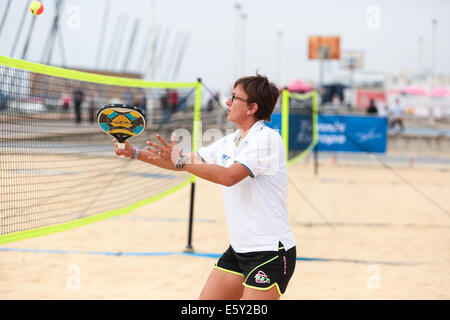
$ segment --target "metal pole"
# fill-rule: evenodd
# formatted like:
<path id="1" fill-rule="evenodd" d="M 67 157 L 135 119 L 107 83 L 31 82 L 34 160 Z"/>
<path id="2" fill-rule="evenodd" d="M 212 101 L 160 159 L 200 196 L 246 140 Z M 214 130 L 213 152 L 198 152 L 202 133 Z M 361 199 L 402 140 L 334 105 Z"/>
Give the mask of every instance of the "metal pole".
<path id="1" fill-rule="evenodd" d="M 56 37 L 58 32 L 59 23 L 59 19 L 62 7 L 62 2 L 63 1 L 59 0 L 56 3 L 56 12 L 54 20 L 53 31 L 53 36 L 52 43 L 50 49 L 49 54 L 47 58 L 47 64 L 49 65 L 51 62 L 52 57 L 53 53 L 54 45 L 56 41 Z"/>
<path id="2" fill-rule="evenodd" d="M 438 20 L 434 19 L 432 21 L 432 68 L 433 86 L 434 84 L 435 86 L 434 81 L 436 70 L 436 33 L 437 21 Z"/>
<path id="3" fill-rule="evenodd" d="M 354 72 L 355 68 L 354 66 L 350 66 L 349 69 L 349 86 L 351 90 L 353 88 L 354 78 Z"/>
<path id="4" fill-rule="evenodd" d="M 242 65 L 241 74 L 244 75 L 246 74 L 246 22 L 247 16 L 246 14 L 242 14 L 241 16 L 242 20 L 242 42 L 241 46 L 242 54 Z"/>
<path id="5" fill-rule="evenodd" d="M 146 50 L 145 49 L 146 55 L 146 59 L 142 61 L 144 61 L 144 69 L 145 67 L 144 75 L 144 79 L 148 81 L 153 81 L 152 68 L 155 50 L 155 45 L 156 23 L 156 4 L 155 0 L 151 0 L 150 7 L 150 18 L 149 37 L 148 46 Z M 152 125 L 154 118 L 154 109 L 155 107 L 153 99 L 149 99 L 149 103 L 148 114 L 149 124 Z"/>
<path id="6" fill-rule="evenodd" d="M 24 10 L 20 21 L 18 30 L 16 33 L 15 39 L 10 53 L 10 57 L 14 57 L 15 49 L 16 49 L 19 38 L 22 32 L 22 27 L 23 29 L 25 19 L 28 13 L 28 3 L 26 3 L 25 8 L 25 10 Z"/>
<path id="7" fill-rule="evenodd" d="M 102 49 L 104 45 L 105 33 L 107 26 L 107 21 L 109 14 L 110 5 L 110 1 L 107 1 L 104 11 L 102 26 L 102 29 L 98 43 L 98 47 L 96 61 L 94 68 L 100 69 L 100 62 L 102 54 Z"/>
<path id="8" fill-rule="evenodd" d="M 156 2 L 155 0 L 151 0 L 150 7 L 150 39 L 149 39 L 147 52 L 149 56 L 147 59 L 146 69 L 145 80 L 152 81 L 154 76 L 152 73 L 153 66 L 154 62 L 155 48 L 155 43 L 156 21 Z M 152 113 L 152 108 L 150 108 L 150 109 Z M 152 119 L 152 117 L 149 118 Z"/>
<path id="9" fill-rule="evenodd" d="M 63 6 L 63 2 L 60 0 L 58 0 L 55 5 L 56 5 L 56 10 L 52 28 L 50 36 L 51 39 L 47 58 L 45 62 L 48 66 L 51 62 L 51 61 L 53 53 L 54 45 L 57 39 L 55 38 L 58 36 L 59 24 L 59 20 L 60 16 Z M 64 51 L 63 53 L 62 51 L 63 66 L 64 65 L 66 64 Z M 63 49 L 63 44 L 61 45 L 60 43 L 60 48 Z M 60 41 L 61 43 L 62 41 L 62 37 L 59 37 Z"/>
<path id="10" fill-rule="evenodd" d="M 150 49 L 151 49 L 150 56 L 151 60 L 149 63 L 149 67 L 148 72 L 151 76 L 151 81 L 154 81 L 155 77 L 155 72 L 156 68 L 155 65 L 157 61 L 158 53 L 162 44 L 164 36 L 164 30 L 162 26 L 156 26 L 155 29 L 156 27 L 153 37 L 153 43 Z"/>
<path id="11" fill-rule="evenodd" d="M 187 45 L 190 35 L 191 34 L 186 34 L 183 41 L 181 49 L 179 52 L 178 58 L 177 58 L 173 74 L 170 80 L 172 81 L 176 81 L 178 76 L 181 64 L 182 59 L 186 50 Z"/>
<path id="12" fill-rule="evenodd" d="M 277 33 L 277 37 L 278 43 L 277 47 L 278 55 L 278 77 L 279 85 L 282 86 L 283 84 L 283 39 L 283 33 L 280 29 Z"/>
<path id="13" fill-rule="evenodd" d="M 11 1 L 12 0 L 8 0 L 8 2 L 5 9 L 4 10 L 2 20 L 0 24 L 0 36 L 8 13 L 10 7 Z"/>
<path id="14" fill-rule="evenodd" d="M 123 15 L 119 15 L 116 22 L 113 33 L 113 36 L 111 37 L 110 44 L 107 57 L 105 59 L 104 69 L 106 69 L 109 67 L 110 63 L 113 59 L 114 52 L 116 40 L 117 38 L 116 36 L 120 29 L 123 17 Z"/>
<path id="15" fill-rule="evenodd" d="M 185 249 L 184 248 L 184 252 L 194 252 L 194 250 L 192 245 L 192 241 L 193 221 L 194 206 L 195 190 L 195 182 L 191 182 L 190 202 L 189 218 L 188 229 L 188 242 Z"/>
<path id="16" fill-rule="evenodd" d="M 28 49 L 32 34 L 34 30 L 34 26 L 37 18 L 38 17 L 33 15 L 32 18 L 28 34 L 24 47 L 22 53 L 21 59 L 24 60 L 26 59 Z"/>
<path id="17" fill-rule="evenodd" d="M 136 36 L 139 30 L 140 20 L 136 18 L 132 33 L 129 40 L 128 46 L 126 47 L 126 51 L 125 56 L 122 67 L 122 72 L 126 72 L 130 56 L 133 49 Z"/>
<path id="18" fill-rule="evenodd" d="M 199 137 L 201 130 L 201 92 L 202 88 L 201 79 L 198 79 L 195 95 L 195 100 L 193 121 L 192 140 L 192 152 L 197 151 Z M 191 175 L 191 187 L 190 204 L 188 234 L 188 242 L 184 252 L 193 252 L 194 250 L 192 244 L 193 224 L 194 206 L 195 190 L 196 176 Z"/>
<path id="19" fill-rule="evenodd" d="M 161 77 L 157 77 L 160 73 L 163 59 L 165 56 L 166 49 L 168 44 L 171 37 L 171 29 L 167 28 L 165 33 L 161 36 L 158 49 L 158 50 L 154 52 L 156 53 L 153 58 L 153 65 L 152 72 L 153 76 L 155 79 L 159 79 Z"/>
<path id="20" fill-rule="evenodd" d="M 65 49 L 63 41 L 62 33 L 60 32 L 58 32 L 57 35 L 59 42 L 59 46 L 61 53 L 62 65 L 63 67 L 67 67 L 67 61 L 65 53 Z"/>
<path id="21" fill-rule="evenodd" d="M 322 104 L 322 96 L 323 76 L 323 69 L 326 52 L 327 48 L 323 46 L 322 45 L 319 49 L 319 60 L 320 58 L 319 64 L 320 62 L 319 69 L 319 83 L 318 90 L 320 98 L 320 105 L 318 105 L 318 109 L 319 109 L 321 104 Z M 318 174 L 319 164 L 319 157 L 318 153 L 317 144 L 314 148 L 313 157 L 314 155 L 314 173 L 317 177 Z"/>
<path id="22" fill-rule="evenodd" d="M 122 25 L 120 29 L 120 35 L 116 36 L 117 40 L 118 40 L 116 46 L 117 46 L 113 51 L 112 59 L 111 64 L 110 70 L 117 70 L 119 65 L 120 54 L 122 50 L 121 50 L 123 46 L 122 45 L 124 38 L 125 40 L 127 28 L 129 17 L 127 14 L 124 19 L 125 21 Z"/>
<path id="23" fill-rule="evenodd" d="M 137 60 L 136 67 L 137 73 L 140 73 L 142 77 L 143 79 L 145 75 L 145 71 L 143 69 L 143 63 L 145 60 L 146 55 L 147 53 L 148 45 L 144 42 L 142 46 L 141 51 Z M 148 33 L 147 34 L 145 38 L 149 38 Z"/>
<path id="24" fill-rule="evenodd" d="M 239 29 L 240 15 L 241 6 L 239 3 L 235 3 L 236 14 L 235 19 L 235 48 L 235 52 L 234 65 L 235 63 L 234 78 L 237 79 L 240 75 L 240 57 L 239 53 L 240 39 L 240 34 L 241 34 Z"/>
<path id="25" fill-rule="evenodd" d="M 170 50 L 171 54 L 167 56 L 169 57 L 166 65 L 166 70 L 164 73 L 165 77 L 161 80 L 167 81 L 171 81 L 172 79 L 171 74 L 173 73 L 174 65 L 176 62 L 176 58 L 178 54 L 179 50 L 181 50 L 184 35 L 179 32 L 178 31 L 172 44 L 172 49 Z"/>
<path id="26" fill-rule="evenodd" d="M 433 17 L 432 24 L 432 89 L 436 88 L 437 84 L 436 69 L 436 36 L 437 20 Z M 432 103 L 431 108 L 429 111 L 429 120 L 428 118 L 429 123 L 434 123 L 434 112 L 433 112 L 435 105 L 435 103 L 432 99 Z"/>
<path id="27" fill-rule="evenodd" d="M 424 40 L 422 36 L 420 36 L 419 39 L 419 44 L 418 65 L 418 75 L 421 76 L 423 75 L 423 48 Z"/>

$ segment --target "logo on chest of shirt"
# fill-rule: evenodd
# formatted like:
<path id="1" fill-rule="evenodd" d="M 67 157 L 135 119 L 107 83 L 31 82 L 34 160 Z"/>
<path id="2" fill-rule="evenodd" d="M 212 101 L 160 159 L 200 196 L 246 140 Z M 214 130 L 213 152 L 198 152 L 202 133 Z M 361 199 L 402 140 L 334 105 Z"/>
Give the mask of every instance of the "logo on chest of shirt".
<path id="1" fill-rule="evenodd" d="M 232 165 L 233 163 L 233 159 L 232 157 L 225 154 L 222 154 L 221 159 L 221 165 L 226 166 L 224 167 L 228 167 Z"/>

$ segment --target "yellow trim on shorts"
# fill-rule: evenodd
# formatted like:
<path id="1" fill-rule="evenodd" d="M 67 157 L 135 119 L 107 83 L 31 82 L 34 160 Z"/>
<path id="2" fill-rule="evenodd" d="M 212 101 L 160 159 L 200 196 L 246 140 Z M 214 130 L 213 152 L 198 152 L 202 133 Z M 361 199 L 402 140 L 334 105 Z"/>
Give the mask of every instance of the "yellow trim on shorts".
<path id="1" fill-rule="evenodd" d="M 278 255 L 274 257 L 257 266 L 252 270 L 250 271 L 245 279 L 246 282 L 248 278 L 256 269 L 257 269 L 261 267 L 266 264 L 270 263 L 271 262 L 279 257 L 279 255 Z"/>
<path id="2" fill-rule="evenodd" d="M 230 273 L 244 277 L 244 274 L 237 272 L 229 270 L 219 267 L 215 265 L 214 268 L 217 269 Z"/>
<path id="3" fill-rule="evenodd" d="M 264 288 L 257 287 L 249 285 L 245 283 L 243 283 L 243 287 L 244 286 L 248 288 L 254 289 L 262 291 L 265 291 L 270 289 L 274 286 L 276 286 L 278 292 L 280 296 L 283 296 L 283 293 L 281 293 L 279 286 L 277 282 L 275 282 L 275 283 L 268 287 Z"/>

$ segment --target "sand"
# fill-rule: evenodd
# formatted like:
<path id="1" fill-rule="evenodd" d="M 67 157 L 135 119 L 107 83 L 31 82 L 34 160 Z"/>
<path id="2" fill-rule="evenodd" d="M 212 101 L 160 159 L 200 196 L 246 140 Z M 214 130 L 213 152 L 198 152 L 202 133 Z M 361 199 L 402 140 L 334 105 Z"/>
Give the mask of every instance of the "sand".
<path id="1" fill-rule="evenodd" d="M 283 299 L 450 299 L 450 169 L 429 167 L 416 168 L 398 167 L 392 170 L 370 165 L 322 164 L 318 176 L 314 176 L 311 164 L 305 162 L 289 167 L 288 210 L 297 244 L 297 256 L 303 259 L 318 258 L 327 260 L 300 260 Z M 56 234 L 0 245 L 0 299 L 196 299 L 216 260 L 210 257 L 181 255 L 187 241 L 190 186 L 161 200 L 124 215 Z M 220 254 L 228 247 L 227 229 L 221 195 L 220 186 L 199 179 L 196 186 L 194 234 L 192 243 L 196 252 Z M 148 253 L 172 253 L 169 255 L 148 255 Z M 119 252 L 123 255 L 106 255 Z"/>

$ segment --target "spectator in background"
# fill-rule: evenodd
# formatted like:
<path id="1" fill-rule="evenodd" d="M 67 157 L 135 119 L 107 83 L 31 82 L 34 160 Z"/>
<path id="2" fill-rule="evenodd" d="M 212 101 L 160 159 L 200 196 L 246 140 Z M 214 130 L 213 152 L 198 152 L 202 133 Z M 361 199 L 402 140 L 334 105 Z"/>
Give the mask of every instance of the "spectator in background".
<path id="1" fill-rule="evenodd" d="M 148 117 L 147 110 L 147 99 L 145 90 L 141 88 L 139 91 L 139 97 L 137 101 L 135 103 L 136 106 L 145 112 Z"/>
<path id="2" fill-rule="evenodd" d="M 392 128 L 392 129 L 397 125 L 399 125 L 401 130 L 404 130 L 403 117 L 404 109 L 403 105 L 400 104 L 400 102 L 399 98 L 396 98 L 394 103 L 390 109 L 390 128 Z"/>
<path id="3" fill-rule="evenodd" d="M 334 94 L 332 98 L 332 101 L 331 102 L 334 107 L 339 107 L 341 103 L 341 100 L 338 94 Z"/>
<path id="4" fill-rule="evenodd" d="M 96 120 L 97 102 L 97 94 L 95 90 L 92 90 L 89 99 L 89 121 L 93 124 Z"/>
<path id="5" fill-rule="evenodd" d="M 0 90 L 0 112 L 4 111 L 5 109 L 6 111 L 7 105 L 7 99 L 6 95 L 2 92 Z"/>
<path id="6" fill-rule="evenodd" d="M 214 106 L 214 100 L 215 99 L 212 98 L 208 99 L 208 100 L 206 108 L 206 111 L 211 112 L 213 110 Z"/>
<path id="7" fill-rule="evenodd" d="M 388 115 L 387 108 L 385 102 L 382 100 L 378 100 L 377 103 L 378 112 L 378 116 L 385 117 L 389 116 Z"/>
<path id="8" fill-rule="evenodd" d="M 169 100 L 170 98 L 170 105 L 172 112 L 172 113 L 176 113 L 178 110 L 179 98 L 178 94 L 176 90 L 172 90 L 170 93 Z"/>
<path id="9" fill-rule="evenodd" d="M 378 114 L 378 110 L 376 106 L 375 102 L 372 98 L 370 101 L 369 108 L 367 109 L 367 113 L 371 115 L 376 115 Z"/>
<path id="10" fill-rule="evenodd" d="M 169 99 L 170 97 L 170 91 L 166 88 L 166 93 L 160 97 L 161 117 L 158 129 L 160 129 L 161 128 L 163 124 L 170 124 L 171 122 L 171 115 L 172 111 Z"/>
<path id="11" fill-rule="evenodd" d="M 81 123 L 81 107 L 84 100 L 84 93 L 81 88 L 82 87 L 78 87 L 73 93 L 73 100 L 76 118 L 75 120 L 77 124 Z"/>
<path id="12" fill-rule="evenodd" d="M 132 92 L 128 89 L 127 90 L 123 92 L 123 96 L 122 96 L 124 103 L 124 104 L 129 105 L 133 105 L 133 96 Z"/>
<path id="13" fill-rule="evenodd" d="M 214 110 L 215 104 L 217 104 L 219 100 L 219 95 L 218 93 L 214 93 L 210 99 L 208 100 L 207 104 L 206 111 L 210 112 Z"/>
<path id="14" fill-rule="evenodd" d="M 61 100 L 62 114 L 62 119 L 66 119 L 67 118 L 66 115 L 67 114 L 69 113 L 69 110 L 71 102 L 71 98 L 70 94 L 66 93 L 65 92 L 62 96 Z"/>

